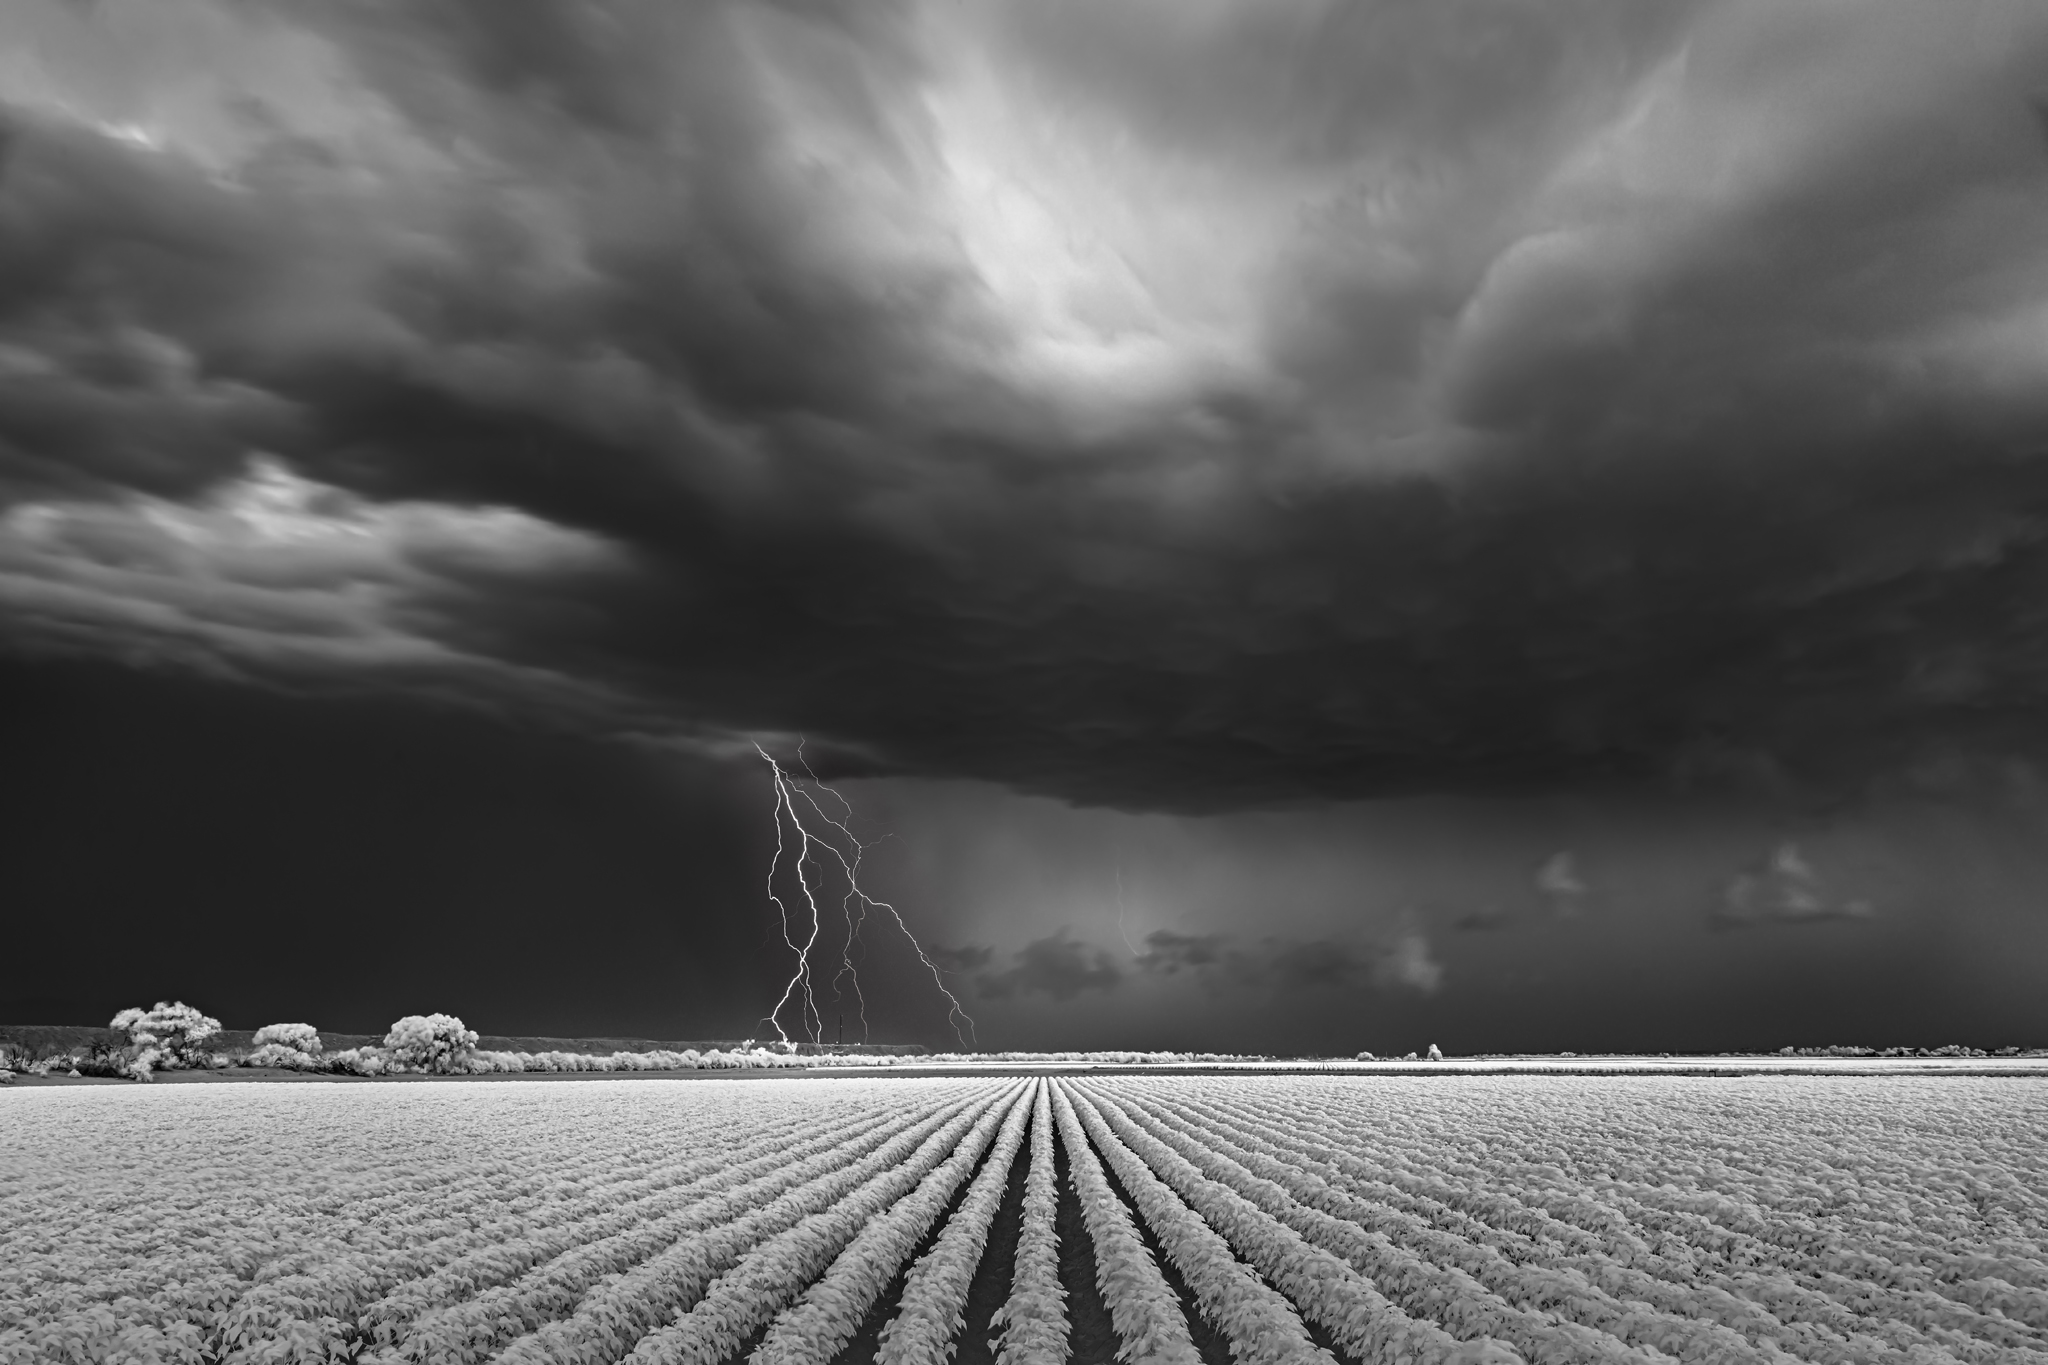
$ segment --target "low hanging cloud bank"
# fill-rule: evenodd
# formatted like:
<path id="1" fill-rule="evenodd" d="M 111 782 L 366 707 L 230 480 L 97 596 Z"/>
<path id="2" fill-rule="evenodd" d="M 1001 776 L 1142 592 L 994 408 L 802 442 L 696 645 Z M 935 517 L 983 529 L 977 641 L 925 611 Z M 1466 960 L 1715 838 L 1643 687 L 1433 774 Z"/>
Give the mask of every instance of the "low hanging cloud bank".
<path id="1" fill-rule="evenodd" d="M 1423 790 L 1503 791 L 1636 781 L 1759 789 L 1929 782 L 2006 791 L 2039 752 L 2048 540 L 2046 19 L 2038 7 L 1655 5 L 1480 7 L 888 4 L 806 14 L 768 6 L 359 4 L 263 10 L 183 0 L 145 5 L 17 4 L 0 19 L 0 630 L 14 650 L 95 654 L 285 685 L 400 688 L 720 751 L 751 735 L 809 734 L 822 770 L 975 777 L 1082 801 L 1189 810 Z M 1779 868 L 1724 904 L 1731 923 L 1799 917 L 1797 876 Z M 1544 893 L 1560 916 L 1581 896 L 1567 866 Z"/>
<path id="2" fill-rule="evenodd" d="M 1223 989 L 1274 992 L 1323 989 L 1404 988 L 1425 995 L 1435 994 L 1444 979 L 1443 967 L 1432 957 L 1428 939 L 1418 927 L 1405 924 L 1397 936 L 1376 945 L 1325 938 L 1307 940 L 1271 935 L 1248 939 L 1225 933 L 1189 933 L 1160 929 L 1145 935 L 1142 950 L 1122 963 L 1112 949 L 1077 938 L 1069 925 L 1005 955 L 1000 970 L 988 970 L 999 954 L 992 946 L 978 944 L 934 950 L 935 959 L 948 969 L 970 972 L 971 991 L 982 1000 L 1006 1000 L 1038 994 L 1055 1001 L 1071 1001 L 1085 992 L 1112 993 L 1147 976 L 1187 979 L 1212 992 Z"/>

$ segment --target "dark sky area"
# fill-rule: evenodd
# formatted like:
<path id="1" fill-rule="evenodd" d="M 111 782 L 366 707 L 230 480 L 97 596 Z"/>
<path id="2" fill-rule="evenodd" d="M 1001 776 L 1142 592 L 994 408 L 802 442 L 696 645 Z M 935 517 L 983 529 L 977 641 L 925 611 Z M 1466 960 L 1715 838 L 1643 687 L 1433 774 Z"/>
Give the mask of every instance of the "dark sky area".
<path id="1" fill-rule="evenodd" d="M 2034 4 L 985 2 L 660 4 L 23 0 L 0 11 L 0 894 L 11 932 L 0 1022 L 91 1022 L 123 1005 L 180 997 L 243 1027 L 292 1018 L 351 1032 L 442 1009 L 490 1032 L 764 1036 L 810 922 L 767 755 L 833 784 L 788 789 L 815 836 L 827 812 L 930 962 L 873 906 L 860 936 L 861 1000 L 832 988 L 846 926 L 835 862 L 818 860 L 818 1026 L 941 1044 L 953 990 L 984 1046 L 1694 1050 L 1823 1042 L 2048 1044 L 2048 12 Z"/>

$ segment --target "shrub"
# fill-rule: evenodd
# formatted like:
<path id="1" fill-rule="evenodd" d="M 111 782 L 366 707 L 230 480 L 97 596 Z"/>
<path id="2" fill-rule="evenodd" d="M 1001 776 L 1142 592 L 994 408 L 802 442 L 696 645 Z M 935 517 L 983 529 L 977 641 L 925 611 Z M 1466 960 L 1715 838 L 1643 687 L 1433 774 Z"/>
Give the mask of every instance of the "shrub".
<path id="1" fill-rule="evenodd" d="M 426 1016 L 407 1016 L 394 1023 L 383 1042 L 392 1067 L 425 1071 L 434 1074 L 461 1074 L 469 1070 L 479 1036 L 475 1031 L 467 1029 L 459 1018 L 438 1013 Z"/>
<path id="2" fill-rule="evenodd" d="M 215 1060 L 201 1045 L 221 1032 L 220 1022 L 181 1002 L 158 1002 L 152 1009 L 126 1008 L 110 1021 L 110 1028 L 128 1035 L 128 1048 L 123 1073 L 142 1080 L 149 1080 L 155 1069 L 174 1069 L 215 1065 Z"/>
<path id="3" fill-rule="evenodd" d="M 385 1074 L 389 1069 L 389 1058 L 383 1049 L 375 1047 L 359 1047 L 326 1054 L 324 1059 L 327 1066 L 336 1071 L 365 1076 L 376 1076 Z"/>
<path id="4" fill-rule="evenodd" d="M 310 1024 L 300 1023 L 269 1024 L 256 1032 L 253 1041 L 256 1046 L 277 1045 L 291 1048 L 299 1052 L 317 1055 L 324 1051 L 324 1046 L 316 1028 Z"/>
<path id="5" fill-rule="evenodd" d="M 269 1024 L 255 1033 L 253 1050 L 241 1059 L 243 1065 L 280 1067 L 297 1070 L 325 1069 L 328 1060 L 322 1056 L 324 1046 L 315 1027 L 304 1023 Z"/>
<path id="6" fill-rule="evenodd" d="M 118 1043 L 106 1041 L 97 1041 L 89 1044 L 84 1052 L 74 1054 L 53 1065 L 53 1070 L 66 1066 L 74 1074 L 89 1076 L 116 1078 L 131 1076 L 129 1049 Z"/>
<path id="7" fill-rule="evenodd" d="M 0 1044 L 0 1068 L 12 1072 L 45 1076 L 51 1068 L 68 1069 L 72 1066 L 71 1058 L 54 1048 L 36 1048 L 20 1043 Z"/>

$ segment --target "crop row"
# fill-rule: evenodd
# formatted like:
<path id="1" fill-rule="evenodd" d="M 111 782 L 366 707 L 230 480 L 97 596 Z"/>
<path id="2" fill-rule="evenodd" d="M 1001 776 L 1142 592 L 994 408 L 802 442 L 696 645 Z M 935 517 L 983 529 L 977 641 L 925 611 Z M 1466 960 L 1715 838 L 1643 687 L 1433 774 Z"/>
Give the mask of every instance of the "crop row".
<path id="1" fill-rule="evenodd" d="M 1783 1345 L 1813 1359 L 1861 1359 L 1936 1349 L 1963 1360 L 2024 1360 L 2036 1357 L 2048 1341 L 2027 1319 L 2027 1291 L 2002 1282 L 1938 1282 L 1909 1262 L 1892 1262 L 1854 1243 L 1855 1233 L 1819 1222 L 1803 1211 L 1772 1210 L 1762 1239 L 1721 1229 L 1688 1243 L 1687 1236 L 1703 1231 L 1695 1221 L 1616 1194 L 1612 1182 L 1590 1180 L 1577 1189 L 1551 1188 L 1540 1172 L 1523 1171 L 1519 1189 L 1563 1223 L 1601 1234 L 1607 1254 L 1601 1272 L 1628 1281 L 1640 1296 L 1670 1298 L 1674 1285 L 1685 1302 L 1714 1296 L 1697 1293 L 1702 1288 L 1765 1304 L 1790 1330 L 1779 1335 Z M 1359 1159 L 1372 1145 L 1353 1140 L 1354 1127 L 1285 1108 L 1251 1106 L 1247 1121 L 1256 1133 L 1275 1131 L 1275 1119 L 1285 1117 L 1284 1132 L 1317 1135 L 1332 1145 L 1319 1149 L 1295 1142 L 1278 1153 L 1286 1165 L 1312 1167 L 1324 1155 L 1341 1164 L 1355 1189 L 1378 1204 L 1401 1204 L 1433 1183 L 1439 1192 L 1448 1188 L 1437 1171 L 1425 1183 L 1410 1163 L 1407 1172 Z M 1411 1226 L 1428 1204 L 1416 1197 L 1405 1220 L 1399 1209 L 1384 1217 L 1392 1227 Z M 1466 1172 L 1479 1189 L 1507 1182 L 1476 1169 Z M 1555 1269 L 1564 1258 L 1552 1252 L 1539 1256 L 1543 1265 Z M 1442 1170 L 1455 1173 L 1458 1162 L 1444 1160 Z M 1989 1313 L 1967 1301 L 1972 1297 L 1993 1309 Z M 1862 1269 L 1864 1277 L 1843 1274 L 1844 1269 Z M 1684 1197 L 1668 1185 L 1662 1194 Z"/>
<path id="2" fill-rule="evenodd" d="M 19 1129 L 0 1173 L 67 1171 L 28 1218 L 0 1217 L 14 1276 L 0 1277 L 0 1359 L 89 1360 L 117 1353 L 144 1358 L 199 1346 L 213 1359 L 319 1358 L 371 1348 L 415 1359 L 436 1359 L 435 1336 L 491 1308 L 487 1336 L 511 1316 L 521 1334 L 547 1319 L 538 1280 L 579 1301 L 578 1266 L 589 1283 L 655 1250 L 688 1221 L 714 1224 L 787 1184 L 794 1166 L 816 1176 L 842 1166 L 853 1148 L 871 1148 L 926 1108 L 992 1092 L 991 1083 L 890 1086 L 919 1100 L 910 1117 L 868 1093 L 834 1093 L 799 1081 L 734 1106 L 703 1105 L 710 1091 L 611 1097 L 528 1092 L 524 1097 L 391 1092 L 385 1096 L 301 1090 L 39 1092 L 43 1121 Z M 120 1159 L 140 1146 L 157 1160 L 143 1181 Z"/>
<path id="3" fill-rule="evenodd" d="M 1103 1076 L 1067 1079 L 701 1081 L 679 1084 L 27 1091 L 0 1116 L 0 1361 L 356 1362 L 360 1365 L 601 1364 L 830 1365 L 865 1331 L 882 1365 L 946 1365 L 970 1321 L 986 1320 L 998 1365 L 1061 1365 L 1077 1347 L 1057 1228 L 1071 1199 L 1120 1358 L 1138 1365 L 1199 1365 L 1212 1332 L 1239 1365 L 1661 1364 L 2048 1365 L 2048 1206 L 2003 1174 L 2036 1169 L 2024 1134 L 2048 1116 L 2035 1092 L 1946 1079 L 1883 1093 L 1781 1081 L 1776 1092 L 1695 1081 L 1429 1080 Z M 1013 1265 L 984 1266 L 1013 1172 L 1023 1179 Z M 1862 1129 L 1877 1106 L 1894 1120 L 1881 1142 Z M 1962 1132 L 1989 1134 L 1989 1160 L 1963 1151 Z M 997 1284 L 998 1303 L 969 1304 L 975 1284 Z"/>

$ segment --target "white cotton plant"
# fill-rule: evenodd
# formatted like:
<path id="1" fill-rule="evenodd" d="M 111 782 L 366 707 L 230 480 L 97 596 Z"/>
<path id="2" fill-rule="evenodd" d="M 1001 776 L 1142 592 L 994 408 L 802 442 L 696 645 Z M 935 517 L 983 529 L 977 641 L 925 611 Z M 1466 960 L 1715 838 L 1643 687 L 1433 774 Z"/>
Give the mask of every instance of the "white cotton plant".
<path id="1" fill-rule="evenodd" d="M 1205 1318 L 1222 1330 L 1239 1365 L 1336 1365 L 1334 1355 L 1314 1341 L 1295 1306 L 1260 1274 L 1285 1283 L 1306 1247 L 1253 1209 L 1249 1219 L 1232 1219 L 1228 1193 L 1212 1204 L 1202 1196 L 1221 1191 L 1196 1174 L 1195 1181 L 1209 1189 L 1173 1188 L 1112 1129 L 1082 1086 L 1062 1086 L 1080 1123 L 1137 1208 L 1198 1303 Z M 1306 1276 L 1291 1286 L 1298 1294 L 1312 1281 Z M 1193 1197 L 1205 1206 L 1192 1209 L 1183 1197 Z M 1342 1266 L 1333 1258 L 1326 1258 L 1326 1270 Z M 1217 1228 L 1227 1228 L 1236 1238 L 1226 1238 Z"/>
<path id="2" fill-rule="evenodd" d="M 180 1002 L 159 1002 L 150 1010 L 133 1007 L 118 1012 L 109 1023 L 111 1028 L 127 1035 L 129 1051 L 125 1071 L 136 1079 L 148 1081 L 155 1071 L 212 1066 L 218 1062 L 202 1045 L 222 1032 L 220 1021 Z"/>
<path id="3" fill-rule="evenodd" d="M 997 1133 L 997 1120 L 1002 1122 L 1002 1132 L 1014 1134 L 1008 1149 L 1012 1158 L 1028 1112 L 1028 1086 L 1014 1088 L 986 1114 L 960 1146 L 929 1172 L 918 1186 L 868 1223 L 842 1249 L 822 1276 L 771 1324 L 749 1365 L 828 1365 L 855 1336 L 867 1314 L 919 1244 L 934 1227 Z M 919 1297 L 913 1272 L 903 1292 L 912 1299 Z M 875 1358 L 886 1365 L 893 1359 L 885 1349 Z"/>
<path id="4" fill-rule="evenodd" d="M 538 1225 L 520 1213 L 437 1261 L 427 1275 L 406 1279 L 378 1296 L 374 1284 L 357 1310 L 357 1326 L 373 1348 L 356 1359 L 366 1365 L 391 1360 L 481 1359 L 492 1355 L 519 1323 L 546 1319 L 549 1311 L 534 1297 L 517 1302 L 522 1286 L 569 1305 L 611 1268 L 634 1265 L 653 1248 L 669 1245 L 704 1223 L 691 1221 L 755 1179 L 778 1176 L 800 1161 L 825 1153 L 825 1167 L 852 1136 L 889 1127 L 890 1115 L 842 1110 L 848 1120 L 821 1124 L 816 1110 L 794 1106 L 764 1119 L 726 1112 L 696 1133 L 707 1154 L 672 1163 L 674 1137 L 666 1133 L 635 1153 L 614 1147 L 624 1178 L 595 1180 L 560 1206 L 563 1219 Z M 728 1142 L 747 1134 L 757 1155 L 738 1162 Z M 525 1271 L 547 1266 L 544 1281 L 524 1279 Z M 393 1248 L 394 1259 L 408 1248 Z"/>
<path id="5" fill-rule="evenodd" d="M 735 1192 L 745 1203 L 719 1221 L 700 1214 L 701 1233 L 662 1238 L 659 1249 L 581 1293 L 567 1313 L 496 1355 L 506 1365 L 608 1365 L 633 1355 L 650 1362 L 665 1355 L 680 1361 L 680 1350 L 671 1354 L 662 1341 L 673 1342 L 684 1319 L 697 1314 L 699 1331 L 720 1308 L 704 1306 L 707 1288 L 755 1251 L 763 1251 L 815 1214 L 837 1222 L 835 1211 L 844 1200 L 864 1200 L 877 1182 L 887 1183 L 907 1158 L 921 1174 L 958 1145 L 986 1100 L 951 1101 L 854 1159 L 842 1155 L 829 1160 L 826 1170 L 778 1177 L 772 1188 Z M 656 1333 L 662 1338 L 641 1349 Z M 720 1303 L 733 1307 L 729 1294 Z"/>
<path id="6" fill-rule="evenodd" d="M 1467 1341 L 1456 1361 L 1497 1359 L 1564 1360 L 1643 1365 L 1670 1358 L 1761 1363 L 1784 1357 L 1752 1351 L 1720 1329 L 1653 1316 L 1646 1301 L 1624 1305 L 1589 1280 L 1572 1284 L 1560 1278 L 1560 1261 L 1532 1268 L 1431 1225 L 1437 1214 L 1399 1207 L 1410 1195 L 1407 1182 L 1380 1183 L 1392 1173 L 1306 1138 L 1307 1150 L 1281 1145 L 1214 1117 L 1176 1130 L 1139 1114 L 1139 1121 L 1210 1178 L 1230 1187 L 1312 1242 L 1337 1255 L 1404 1311 L 1427 1317 L 1447 1301 L 1459 1304 L 1456 1328 Z M 1294 1128 L 1315 1128 L 1322 1142 L 1349 1141 L 1310 1116 L 1288 1111 L 1285 1130 L 1264 1129 L 1273 1139 Z M 1441 1179 L 1417 1179 L 1412 1187 L 1435 1196 L 1450 1192 Z M 1211 1114 L 1212 1106 L 1175 1104 L 1161 1109 L 1191 1113 Z M 1610 1265 L 1595 1273 L 1602 1280 L 1616 1268 Z M 1425 1351 L 1418 1359 L 1446 1359 Z"/>
<path id="7" fill-rule="evenodd" d="M 1109 1183 L 1062 1085 L 1052 1082 L 1050 1092 L 1057 1129 L 1068 1156 L 1070 1177 L 1095 1254 L 1097 1286 L 1122 1345 L 1117 1358 L 1135 1365 L 1201 1365 L 1201 1355 L 1192 1340 L 1180 1301 L 1161 1273 L 1123 1201 Z"/>
<path id="8" fill-rule="evenodd" d="M 1100 1144 L 1138 1187 L 1158 1185 L 1149 1198 L 1214 1230 L 1275 1288 L 1289 1297 L 1355 1359 L 1366 1362 L 1407 1361 L 1420 1365 L 1519 1365 L 1524 1357 L 1490 1337 L 1459 1341 L 1426 1315 L 1414 1316 L 1386 1297 L 1353 1261 L 1316 1238 L 1318 1214 L 1140 1107 L 1124 1108 L 1109 1096 L 1110 1087 L 1077 1087 L 1077 1109 L 1084 1123 L 1100 1133 Z M 1211 1310 L 1227 1331 L 1237 1322 L 1240 1334 L 1260 1310 L 1239 1293 L 1240 1302 Z M 1255 1330 L 1244 1334 L 1249 1349 L 1237 1352 L 1239 1361 L 1264 1358 L 1254 1339 L 1270 1349 L 1286 1334 Z M 1608 1359 L 1597 1352 L 1538 1356 L 1534 1359 Z M 1188 1202 L 1180 1206 L 1160 1192 L 1169 1189 Z"/>
<path id="9" fill-rule="evenodd" d="M 801 1294 L 804 1300 L 788 1321 L 770 1326 L 751 1360 L 789 1365 L 826 1365 L 858 1329 L 865 1312 L 982 1154 L 1021 1087 L 1011 1087 L 1001 1096 L 982 1101 L 926 1140 L 907 1161 L 896 1162 L 828 1204 L 822 1217 L 805 1217 L 777 1235 L 759 1240 L 730 1270 L 717 1277 L 698 1301 L 669 1324 L 644 1336 L 624 1359 L 639 1365 L 718 1365 Z"/>
<path id="10" fill-rule="evenodd" d="M 406 1016 L 395 1022 L 385 1037 L 383 1048 L 387 1055 L 389 1069 L 423 1071 L 432 1074 L 464 1074 L 471 1070 L 470 1063 L 475 1057 L 479 1034 L 465 1027 L 459 1017 L 437 1013 L 424 1016 Z"/>
<path id="11" fill-rule="evenodd" d="M 1031 1156 L 1022 1209 L 1022 1220 L 1008 1301 L 993 1314 L 990 1326 L 1001 1333 L 996 1348 L 996 1365 L 1048 1365 L 1068 1359 L 1069 1322 L 1066 1312 L 1066 1293 L 1060 1278 L 1056 1227 L 1057 1199 L 1049 1083 L 1041 1079 L 1036 1092 L 1031 1131 Z"/>
<path id="12" fill-rule="evenodd" d="M 955 1353 L 955 1339 L 964 1326 L 964 1312 L 971 1283 L 982 1260 L 994 1218 L 1007 1190 L 1010 1174 L 1024 1138 L 1042 1082 L 1033 1082 L 1006 1117 L 990 1156 L 927 1253 L 907 1273 L 895 1318 L 882 1329 L 875 1358 L 879 1365 L 947 1365 Z"/>

